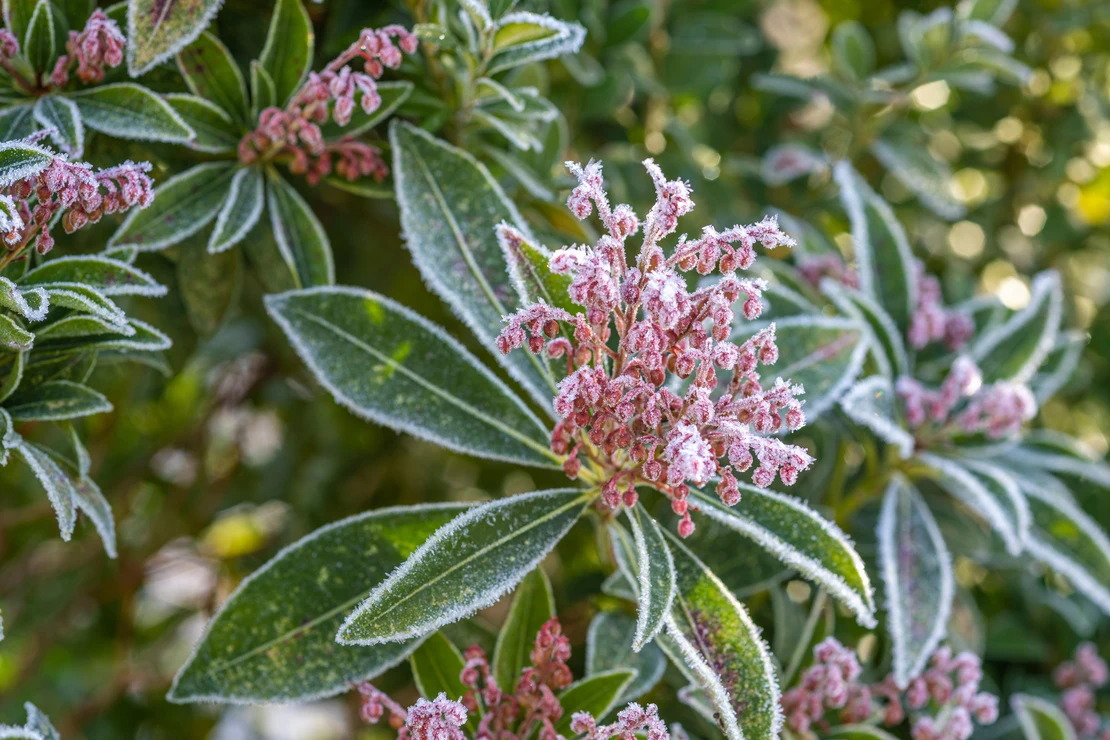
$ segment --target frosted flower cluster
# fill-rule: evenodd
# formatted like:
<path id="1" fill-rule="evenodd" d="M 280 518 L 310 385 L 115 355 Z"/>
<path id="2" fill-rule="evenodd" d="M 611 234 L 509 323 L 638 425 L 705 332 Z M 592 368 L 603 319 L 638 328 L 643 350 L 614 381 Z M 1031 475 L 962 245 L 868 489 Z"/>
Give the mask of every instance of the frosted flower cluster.
<path id="1" fill-rule="evenodd" d="M 778 478 L 788 486 L 813 462 L 806 450 L 770 435 L 800 428 L 805 422 L 801 398 L 803 388 L 780 378 L 768 383 L 761 370 L 779 359 L 773 324 L 738 343 L 732 341 L 736 303 L 747 320 L 759 318 L 764 281 L 735 274 L 753 266 L 757 243 L 767 248 L 795 245 L 773 218 L 720 231 L 706 226 L 695 240 L 682 235 L 669 255 L 659 243 L 677 230 L 678 219 L 694 208 L 688 183 L 668 179 L 650 158 L 643 163 L 655 186 L 656 201 L 642 222 L 629 205 L 611 206 L 603 185 L 601 163 L 567 164 L 579 181 L 567 200 L 570 210 L 581 220 L 596 210 L 607 232 L 593 245 L 576 245 L 555 250 L 548 264 L 552 272 L 570 277 L 569 298 L 583 310 L 574 314 L 539 301 L 509 316 L 497 343 L 503 354 L 522 347 L 566 362 L 566 377 L 559 383 L 553 406 L 560 419 L 551 437 L 551 450 L 565 458 L 564 470 L 572 479 L 584 473 L 601 485 L 603 505 L 612 509 L 636 503 L 636 485 L 650 485 L 668 496 L 680 520 L 678 532 L 687 537 L 694 529 L 687 500 L 690 486 L 702 486 L 718 476 L 717 494 L 729 506 L 740 500 L 736 474 L 753 468 L 752 481 L 763 488 Z M 519 231 L 503 223 L 497 233 L 508 255 L 525 239 Z M 690 291 L 684 273 L 695 271 L 701 275 L 720 273 L 716 283 Z M 643 239 L 630 265 L 626 241 L 639 232 Z"/>
<path id="2" fill-rule="evenodd" d="M 472 712 L 482 716 L 472 740 L 524 740 L 534 736 L 541 740 L 565 740 L 554 728 L 564 711 L 556 695 L 575 680 L 567 663 L 571 654 L 570 642 L 562 632 L 559 620 L 553 617 L 537 633 L 530 656 L 531 665 L 524 670 L 512 693 L 502 690 L 494 677 L 485 652 L 476 645 L 464 652 L 465 664 L 459 678 L 468 691 L 457 700 L 448 699 L 442 692 L 433 700 L 421 699 L 407 710 L 367 682 L 358 687 L 363 699 L 361 713 L 365 722 L 378 723 L 388 710 L 390 725 L 399 730 L 399 740 L 467 740 L 462 728 Z M 572 716 L 571 731 L 585 740 L 606 740 L 613 737 L 631 740 L 639 733 L 646 733 L 647 740 L 669 740 L 667 725 L 660 719 L 655 704 L 645 708 L 631 702 L 611 725 L 598 726 L 595 718 L 588 712 L 577 712 Z"/>
<path id="3" fill-rule="evenodd" d="M 352 119 L 356 103 L 368 115 L 378 109 L 382 102 L 376 83 L 386 68 L 395 69 L 400 66 L 404 53 L 411 54 L 417 50 L 418 40 L 406 29 L 396 24 L 377 29 L 363 29 L 357 41 L 319 72 L 310 72 L 307 80 L 285 108 L 269 107 L 261 112 L 257 128 L 239 142 L 239 158 L 245 165 L 260 159 L 286 158 L 293 173 L 304 175 L 311 185 L 333 171 L 350 181 L 369 176 L 380 182 L 389 172 L 378 148 L 348 137 L 326 143 L 320 126 L 332 120 L 340 126 L 346 126 Z M 358 59 L 363 59 L 363 71 L 357 71 L 348 65 Z"/>
<path id="4" fill-rule="evenodd" d="M 73 64 L 77 64 L 76 75 L 82 83 L 98 83 L 104 80 L 106 69 L 118 66 L 122 63 L 127 39 L 115 21 L 111 19 L 100 9 L 96 9 L 90 16 L 81 32 L 70 31 L 66 47 L 68 53 L 59 57 L 50 77 L 51 84 L 57 87 L 64 87 L 69 81 L 69 71 Z"/>
<path id="5" fill-rule="evenodd" d="M 979 690 L 982 673 L 980 659 L 972 653 L 965 652 L 955 655 L 945 646 L 934 652 L 924 673 L 911 681 L 905 690 L 899 689 L 892 674 L 876 684 L 868 684 L 860 680 L 862 669 L 854 652 L 830 637 L 814 648 L 814 664 L 803 673 L 798 684 L 783 695 L 781 701 L 788 729 L 803 738 L 816 738 L 815 730 L 827 731 L 833 722 L 847 724 L 877 722 L 888 727 L 900 725 L 909 718 L 911 740 L 967 740 L 974 730 L 974 724 L 989 725 L 998 719 L 998 701 L 996 696 Z"/>
<path id="6" fill-rule="evenodd" d="M 1037 413 L 1036 400 L 1029 388 L 1023 384 L 1001 381 L 984 386 L 979 369 L 970 357 L 962 356 L 955 360 L 950 371 L 938 389 L 929 389 L 912 377 L 903 376 L 896 382 L 896 392 L 902 401 L 906 420 L 912 429 L 927 431 L 932 439 L 957 432 L 970 433 L 983 433 L 991 439 L 1004 439 L 1018 434 L 1025 422 L 1031 420 Z"/>
<path id="7" fill-rule="evenodd" d="M 949 350 L 957 350 L 966 344 L 974 335 L 975 327 L 970 317 L 963 313 L 946 308 L 944 304 L 939 280 L 935 277 L 927 274 L 923 264 L 918 261 L 915 265 L 917 288 L 917 301 L 906 336 L 913 349 L 922 349 L 935 341 L 942 341 Z"/>
<path id="8" fill-rule="evenodd" d="M 1096 691 L 1110 682 L 1110 672 L 1105 661 L 1099 656 L 1094 645 L 1090 643 L 1082 643 L 1077 648 L 1072 660 L 1062 664 L 1053 672 L 1053 678 L 1058 688 L 1063 690 L 1059 703 L 1061 708 L 1075 729 L 1078 736 L 1084 740 L 1110 740 L 1110 727 L 1103 728 L 1101 718 L 1096 709 Z"/>

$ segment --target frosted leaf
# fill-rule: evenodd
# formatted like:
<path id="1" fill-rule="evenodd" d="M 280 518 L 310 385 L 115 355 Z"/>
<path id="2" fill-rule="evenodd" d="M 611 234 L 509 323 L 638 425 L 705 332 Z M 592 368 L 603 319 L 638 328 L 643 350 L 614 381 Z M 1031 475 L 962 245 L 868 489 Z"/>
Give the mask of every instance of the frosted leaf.
<path id="1" fill-rule="evenodd" d="M 410 96 L 414 88 L 413 83 L 408 81 L 377 81 L 376 87 L 382 103 L 368 115 L 360 105 L 355 107 L 350 121 L 342 127 L 335 121 L 334 114 L 329 113 L 329 120 L 320 126 L 323 138 L 328 141 L 345 137 L 353 137 L 372 129 L 391 116 Z M 351 183 L 340 177 L 327 180 L 331 182 Z"/>
<path id="2" fill-rule="evenodd" d="M 1019 693 L 1013 695 L 1010 700 L 1011 706 L 1025 740 L 1077 740 L 1075 729 L 1063 711 L 1056 705 L 1039 697 Z"/>
<path id="3" fill-rule="evenodd" d="M 951 559 L 935 520 L 918 493 L 904 478 L 898 476 L 889 484 L 885 493 L 877 529 L 879 563 L 882 573 L 888 614 L 887 623 L 893 643 L 893 677 L 901 689 L 924 670 L 927 660 L 945 635 L 955 589 Z"/>
<path id="4" fill-rule="evenodd" d="M 314 36 L 312 23 L 306 10 L 300 0 L 277 0 L 274 6 L 265 43 L 258 60 L 273 81 L 276 95 L 275 104 L 282 108 L 289 99 L 300 87 L 312 64 L 314 47 Z"/>
<path id="5" fill-rule="evenodd" d="M 342 645 L 372 645 L 414 638 L 461 619 L 493 603 L 536 566 L 578 519 L 590 501 L 590 494 L 564 489 L 518 495 L 477 506 L 438 530 L 355 609 L 340 628 L 336 639 Z"/>
<path id="6" fill-rule="evenodd" d="M 524 11 L 518 11 L 505 15 L 493 24 L 493 55 L 487 68 L 487 73 L 491 74 L 530 63 L 577 53 L 580 49 L 586 37 L 586 28 L 575 22 L 565 22 L 547 15 Z"/>
<path id="7" fill-rule="evenodd" d="M 691 497 L 697 501 L 700 513 L 753 540 L 787 565 L 799 571 L 801 575 L 824 586 L 832 596 L 849 608 L 863 627 L 875 627 L 873 589 L 862 560 L 848 537 L 835 524 L 816 513 L 800 500 L 794 497 L 740 483 L 741 502 L 733 507 L 726 506 L 715 497 L 691 490 Z"/>
<path id="8" fill-rule="evenodd" d="M 585 711 L 595 718 L 604 718 L 618 706 L 620 697 L 626 693 L 636 677 L 636 671 L 628 669 L 614 669 L 585 677 L 573 683 L 559 694 L 559 702 L 563 709 L 563 713 L 559 720 L 555 722 L 555 730 L 561 737 L 572 737 L 576 734 L 571 731 L 571 724 L 574 714 Z"/>
<path id="9" fill-rule="evenodd" d="M 5 187 L 17 181 L 32 177 L 45 169 L 53 160 L 53 154 L 45 148 L 21 141 L 2 141 L 0 145 L 0 187 Z"/>
<path id="10" fill-rule="evenodd" d="M 961 218 L 966 212 L 965 206 L 952 196 L 949 185 L 953 174 L 946 163 L 935 158 L 923 143 L 908 140 L 908 136 L 888 136 L 872 141 L 870 151 L 898 182 L 916 195 L 921 204 L 943 219 L 951 221 Z"/>
<path id="11" fill-rule="evenodd" d="M 6 466 L 9 458 L 9 451 L 19 437 L 14 428 L 14 423 L 7 411 L 2 407 L 0 407 L 0 466 Z"/>
<path id="12" fill-rule="evenodd" d="M 7 108 L 0 112 L 0 141 L 7 143 L 19 143 L 19 139 L 24 139 L 35 132 L 36 126 L 33 116 L 33 104 L 28 103 Z"/>
<path id="13" fill-rule="evenodd" d="M 175 678 L 167 698 L 176 703 L 198 702 L 245 703 L 308 701 L 346 692 L 352 683 L 369 679 L 398 663 L 416 648 L 420 640 L 369 647 L 336 648 L 333 637 L 347 610 L 365 596 L 440 527 L 469 506 L 455 503 L 379 509 L 334 522 L 289 545 L 242 582 L 215 614 L 191 656 Z"/>
<path id="14" fill-rule="evenodd" d="M 128 70 L 132 77 L 138 77 L 171 57 L 199 36 L 215 16 L 223 0 L 197 0 L 185 3 L 175 2 L 169 3 L 158 0 L 127 0 L 127 54 Z"/>
<path id="15" fill-rule="evenodd" d="M 121 260 L 103 256 L 63 256 L 46 262 L 27 273 L 17 281 L 19 286 L 25 289 L 30 286 L 40 286 L 47 287 L 55 285 L 82 284 L 106 296 L 123 295 L 136 295 L 154 297 L 166 295 L 167 289 L 158 283 L 148 274 Z"/>
<path id="16" fill-rule="evenodd" d="M 1059 275 L 1053 271 L 1040 272 L 1033 278 L 1029 303 L 996 328 L 978 337 L 971 349 L 971 355 L 981 370 L 984 384 L 1000 380 L 1010 380 L 1021 383 L 1030 380 L 1052 350 L 1057 340 L 1063 311 L 1063 293 Z"/>
<path id="17" fill-rule="evenodd" d="M 80 350 L 88 351 L 152 352 L 168 349 L 173 345 L 169 337 L 156 328 L 137 319 L 128 319 L 127 326 L 121 332 L 120 327 L 105 324 L 106 333 L 93 335 L 81 334 Z M 63 338 L 55 340 L 48 336 L 40 338 L 39 348 L 44 350 L 53 349 L 70 349 L 74 340 Z M 94 317 L 76 317 L 97 321 Z"/>
<path id="18" fill-rule="evenodd" d="M 1052 349 L 1046 356 L 1041 366 L 1030 381 L 1030 385 L 1039 406 L 1052 397 L 1070 381 L 1075 371 L 1089 338 L 1085 333 L 1077 331 L 1061 332 Z"/>
<path id="19" fill-rule="evenodd" d="M 0 347 L 9 352 L 16 352 L 21 353 L 28 350 L 33 346 L 35 335 L 22 327 L 11 317 L 5 314 L 0 314 Z"/>
<path id="20" fill-rule="evenodd" d="M 27 463 L 44 488 L 57 517 L 62 539 L 68 542 L 72 535 L 76 518 L 74 503 L 75 495 L 69 478 L 43 449 L 16 435 L 9 448 L 20 454 Z"/>
<path id="21" fill-rule="evenodd" d="M 194 95 L 181 93 L 169 93 L 161 97 L 196 135 L 185 143 L 189 149 L 206 153 L 229 154 L 236 152 L 240 136 L 239 126 L 227 112 L 211 101 Z"/>
<path id="22" fill-rule="evenodd" d="M 1029 506 L 1014 477 L 1004 468 L 991 461 L 967 458 L 960 461 L 961 465 L 978 480 L 981 485 L 997 500 L 1000 506 L 1006 513 L 1008 525 L 1013 535 L 1003 537 L 1010 554 L 1017 556 L 1024 548 L 1031 521 Z"/>
<path id="23" fill-rule="evenodd" d="M 228 114 L 240 124 L 245 123 L 248 111 L 246 85 L 241 70 L 228 49 L 216 36 L 209 32 L 204 32 L 178 53 L 176 60 L 180 72 L 190 91 L 199 98 L 210 101 Z"/>
<path id="24" fill-rule="evenodd" d="M 173 143 L 185 143 L 194 138 L 195 133 L 166 101 L 145 87 L 132 83 L 117 83 L 98 86 L 69 94 L 69 98 L 79 111 L 81 120 L 91 129 L 115 137 L 124 139 Z"/>
<path id="25" fill-rule="evenodd" d="M 869 296 L 829 279 L 824 279 L 820 286 L 823 294 L 827 296 L 840 311 L 869 327 L 872 344 L 871 351 L 882 374 L 894 379 L 909 373 L 909 361 L 902 333 L 889 315 L 874 299 Z"/>
<path id="26" fill-rule="evenodd" d="M 121 324 L 113 320 L 108 320 L 98 316 L 83 314 L 74 314 L 52 322 L 38 330 L 37 335 L 40 342 L 65 340 L 70 339 L 81 339 L 87 337 L 100 337 L 106 335 L 133 336 L 137 333 L 134 327 L 125 322 Z"/>
<path id="27" fill-rule="evenodd" d="M 76 105 L 67 98 L 56 95 L 47 95 L 38 99 L 34 105 L 33 114 L 35 120 L 42 128 L 50 131 L 50 138 L 59 149 L 75 158 L 82 156 L 85 133 L 81 115 Z"/>
<path id="28" fill-rule="evenodd" d="M 113 407 L 106 397 L 89 387 L 67 380 L 50 380 L 25 393 L 18 393 L 6 402 L 5 407 L 12 419 L 18 422 L 35 421 L 60 421 L 88 416 L 112 411 Z"/>
<path id="29" fill-rule="evenodd" d="M 278 323 L 303 361 L 335 400 L 356 415 L 467 454 L 551 468 L 554 457 L 548 447 L 548 433 L 541 421 L 492 373 L 441 328 L 391 300 L 368 291 L 338 286 L 268 295 L 265 300 L 268 313 Z"/>
<path id="30" fill-rule="evenodd" d="M 27 714 L 27 719 L 26 728 L 38 733 L 45 740 L 60 740 L 60 735 L 54 727 L 48 717 L 32 703 L 26 701 L 24 708 Z"/>
<path id="31" fill-rule="evenodd" d="M 879 375 L 864 379 L 856 384 L 841 398 L 840 405 L 845 414 L 853 421 L 869 429 L 885 442 L 897 448 L 901 459 L 909 459 L 914 453 L 915 441 L 912 435 L 898 423 L 899 413 L 895 393 L 889 378 Z"/>
<path id="32" fill-rule="evenodd" d="M 633 642 L 633 651 L 638 652 L 644 648 L 664 626 L 664 621 L 671 608 L 675 592 L 675 573 L 672 555 L 657 521 L 648 514 L 642 504 L 626 509 L 633 536 L 638 574 L 638 617 Z"/>
<path id="33" fill-rule="evenodd" d="M 28 320 L 34 322 L 42 321 L 46 317 L 49 307 L 49 298 L 46 292 L 40 288 L 25 288 L 17 285 L 7 278 L 0 276 L 0 307 L 14 311 Z"/>
<path id="34" fill-rule="evenodd" d="M 272 231 L 280 253 L 294 278 L 296 287 L 309 287 L 335 284 L 335 272 L 330 242 L 321 224 L 305 200 L 272 166 L 267 171 L 267 201 Z"/>
<path id="35" fill-rule="evenodd" d="M 620 697 L 619 702 L 633 701 L 652 689 L 663 676 L 666 666 L 666 657 L 656 645 L 650 643 L 638 652 L 633 651 L 632 647 L 637 621 L 624 612 L 599 612 L 590 623 L 586 640 L 586 675 L 590 676 L 616 669 L 625 669 L 635 671 L 636 677 Z"/>
<path id="36" fill-rule="evenodd" d="M 127 316 L 118 306 L 105 295 L 94 288 L 80 283 L 54 283 L 44 288 L 49 297 L 51 306 L 69 309 L 95 316 L 115 325 L 125 334 L 130 327 L 126 326 Z"/>
<path id="37" fill-rule="evenodd" d="M 958 461 L 932 453 L 920 452 L 917 458 L 931 470 L 927 474 L 932 476 L 944 490 L 968 507 L 1001 536 L 1011 554 L 1021 553 L 1022 539 L 1020 529 L 1024 516 L 1021 512 L 1020 500 L 1014 498 L 1012 490 L 1004 486 L 993 485 L 989 487 L 976 476 L 968 472 Z"/>
<path id="38" fill-rule="evenodd" d="M 507 617 L 498 634 L 491 667 L 498 686 L 515 687 L 524 668 L 530 665 L 530 654 L 537 634 L 546 622 L 555 616 L 555 605 L 551 585 L 541 568 L 536 568 L 523 579 L 517 588 Z M 435 693 L 424 693 L 424 697 Z"/>

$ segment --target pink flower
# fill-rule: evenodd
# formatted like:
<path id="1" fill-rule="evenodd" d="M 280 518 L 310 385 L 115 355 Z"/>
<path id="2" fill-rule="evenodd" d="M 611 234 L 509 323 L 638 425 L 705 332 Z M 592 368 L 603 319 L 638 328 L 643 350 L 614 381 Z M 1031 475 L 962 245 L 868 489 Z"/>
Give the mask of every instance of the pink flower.
<path id="1" fill-rule="evenodd" d="M 974 334 L 975 328 L 971 318 L 963 314 L 944 307 L 940 283 L 935 277 L 926 274 L 923 263 L 915 262 L 918 296 L 908 332 L 909 343 L 915 349 L 921 349 L 933 342 L 943 340 L 948 349 L 957 350 L 969 341 Z"/>

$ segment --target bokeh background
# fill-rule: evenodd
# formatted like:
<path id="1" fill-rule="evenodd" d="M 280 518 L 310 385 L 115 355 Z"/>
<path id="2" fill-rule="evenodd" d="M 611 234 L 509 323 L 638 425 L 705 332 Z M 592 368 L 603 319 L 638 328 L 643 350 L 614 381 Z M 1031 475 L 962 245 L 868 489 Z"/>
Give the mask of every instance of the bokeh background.
<path id="1" fill-rule="evenodd" d="M 86 521 L 69 544 L 58 540 L 50 505 L 17 465 L 0 470 L 0 602 L 6 635 L 0 646 L 0 721 L 21 722 L 23 701 L 32 700 L 51 716 L 65 738 L 331 738 L 389 735 L 357 724 L 356 703 L 342 698 L 312 706 L 226 709 L 168 704 L 162 697 L 211 612 L 242 579 L 284 545 L 321 525 L 363 510 L 402 503 L 494 497 L 556 483 L 532 471 L 464 458 L 354 418 L 317 389 L 259 305 L 264 286 L 237 249 L 217 259 L 203 257 L 204 233 L 193 242 L 139 260 L 171 293 L 128 307 L 175 338 L 162 366 L 147 368 L 101 366 L 97 380 L 118 411 L 84 421 L 96 478 L 116 510 L 120 556 L 110 561 Z M 614 198 L 644 207 L 651 195 L 638 161 L 654 155 L 668 173 L 691 180 L 701 222 L 723 225 L 755 220 L 772 206 L 800 215 L 820 214 L 819 225 L 836 240 L 849 229 L 832 215 L 835 193 L 819 176 L 772 189 L 761 178 L 761 156 L 775 144 L 800 138 L 835 152 L 853 125 L 819 103 L 801 105 L 755 89 L 752 75 L 772 71 L 809 75 L 829 67 L 828 32 L 837 22 L 856 18 L 873 34 L 881 64 L 901 58 L 894 23 L 901 9 L 931 10 L 937 3 L 898 3 L 887 0 L 776 0 L 768 2 L 649 0 L 540 0 L 520 4 L 584 23 L 589 32 L 583 55 L 527 72 L 564 113 L 566 158 L 604 158 Z M 1050 266 L 1062 271 L 1069 293 L 1068 322 L 1092 337 L 1074 381 L 1042 411 L 1043 424 L 1075 434 L 1104 457 L 1110 443 L 1110 2 L 1074 0 L 1023 0 L 1004 29 L 1017 41 L 1015 56 L 1035 70 L 1028 84 L 976 96 L 936 84 L 915 94 L 906 119 L 926 133 L 929 152 L 952 167 L 951 193 L 968 207 L 968 216 L 953 224 L 931 214 L 871 161 L 857 165 L 894 205 L 920 255 L 953 295 L 988 290 L 1016 309 L 1029 298 L 1027 275 Z M 1040 681 L 1080 637 L 1110 638 L 1095 614 L 1051 604 L 1050 595 L 963 560 L 956 565 L 961 585 L 978 587 L 960 609 L 986 655 L 991 681 L 1010 687 Z M 423 285 L 402 244 L 394 201 L 306 190 L 332 240 L 340 281 L 386 293 L 448 328 L 481 355 L 468 333 Z M 582 523 L 551 559 L 557 604 L 581 666 L 583 637 L 607 568 L 596 556 L 590 524 Z M 363 26 L 412 21 L 412 8 L 401 2 L 326 0 L 308 5 L 317 29 L 317 59 L 328 60 Z M 266 0 L 228 0 L 214 24 L 244 66 L 262 47 L 270 5 Z M 566 216 L 516 187 L 520 207 L 559 245 L 575 236 Z M 164 178 L 196 161 L 196 156 L 167 146 L 153 151 L 157 174 Z M 482 613 L 458 640 L 489 641 L 503 613 L 504 604 Z M 99 251 L 114 226 L 104 225 L 58 245 L 73 251 Z M 89 145 L 102 165 L 130 156 L 152 157 L 104 138 Z M 149 74 L 150 85 L 165 91 L 184 89 L 172 65 Z M 759 621 L 773 630 L 766 592 L 748 600 Z M 1086 508 L 1110 528 L 1110 502 L 1090 499 Z M 408 670 L 401 666 L 379 682 L 385 688 L 404 686 Z M 755 571 L 750 553 L 737 552 L 730 566 Z M 249 237 L 246 252 L 271 238 L 262 226 Z M 664 682 L 652 699 L 673 698 L 674 686 Z M 753 581 L 783 573 L 751 573 Z"/>

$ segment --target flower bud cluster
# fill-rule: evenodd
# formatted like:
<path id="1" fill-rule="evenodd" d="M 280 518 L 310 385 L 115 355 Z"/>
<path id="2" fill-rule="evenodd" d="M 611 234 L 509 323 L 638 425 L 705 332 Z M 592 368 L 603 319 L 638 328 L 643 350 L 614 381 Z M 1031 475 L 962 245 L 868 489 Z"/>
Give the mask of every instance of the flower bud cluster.
<path id="1" fill-rule="evenodd" d="M 814 648 L 814 664 L 803 673 L 798 684 L 784 694 L 781 701 L 788 728 L 802 738 L 815 738 L 814 729 L 827 730 L 831 726 L 830 717 L 837 723 L 852 724 L 874 721 L 889 727 L 900 725 L 910 717 L 910 737 L 914 740 L 968 740 L 974 729 L 974 724 L 989 725 L 998 719 L 998 701 L 996 696 L 979 690 L 982 674 L 980 659 L 972 653 L 964 652 L 954 656 L 948 647 L 940 647 L 930 658 L 927 669 L 903 690 L 898 687 L 892 675 L 873 685 L 861 681 L 862 669 L 854 652 L 830 637 Z"/>
<path id="2" fill-rule="evenodd" d="M 552 403 L 560 419 L 552 435 L 551 450 L 565 458 L 564 471 L 574 479 L 586 464 L 601 486 L 602 505 L 612 509 L 636 503 L 636 485 L 647 485 L 667 494 L 680 521 L 679 533 L 687 537 L 694 529 L 688 504 L 689 486 L 703 486 L 716 476 L 720 498 L 731 506 L 741 498 L 735 474 L 755 468 L 752 479 L 760 487 L 770 486 L 777 477 L 790 486 L 813 461 L 805 450 L 771 435 L 800 428 L 806 422 L 800 398 L 804 388 L 781 379 L 769 384 L 761 377 L 761 367 L 778 361 L 773 324 L 740 342 L 732 341 L 736 305 L 747 320 L 759 318 L 764 281 L 736 276 L 753 265 L 757 243 L 769 248 L 794 245 L 773 218 L 720 231 L 707 226 L 694 241 L 683 235 L 669 257 L 658 242 L 676 231 L 678 218 L 694 208 L 688 183 L 667 179 L 651 159 L 643 162 L 655 186 L 657 200 L 642 223 L 628 204 L 612 207 L 604 190 L 601 163 L 567 164 L 579 180 L 568 200 L 568 208 L 581 219 L 596 211 L 607 232 L 592 246 L 567 246 L 552 253 L 548 266 L 553 273 L 570 276 L 569 299 L 584 309 L 576 314 L 542 303 L 531 304 L 508 317 L 496 344 L 504 354 L 522 346 L 553 359 L 566 358 L 566 374 Z M 701 276 L 720 271 L 718 282 L 690 291 L 683 273 L 696 270 Z M 497 231 L 503 245 L 519 244 L 525 236 L 504 223 Z M 629 265 L 625 241 L 643 228 L 638 257 Z"/>
<path id="3" fill-rule="evenodd" d="M 84 83 L 98 83 L 104 80 L 106 69 L 120 65 L 123 60 L 127 39 L 115 21 L 111 19 L 100 9 L 96 9 L 90 16 L 82 32 L 70 31 L 66 47 L 69 54 L 59 57 L 50 78 L 51 84 L 56 87 L 62 87 L 67 84 L 69 77 L 69 69 L 75 60 L 77 64 L 76 76 Z"/>
<path id="4" fill-rule="evenodd" d="M 1022 384 L 1002 380 L 984 387 L 979 369 L 969 357 L 962 356 L 957 358 L 938 390 L 929 389 L 912 377 L 903 376 L 896 382 L 896 391 L 903 404 L 903 410 L 908 424 L 915 430 L 925 427 L 945 434 L 957 431 L 970 434 L 984 433 L 992 439 L 1004 439 L 1018 434 L 1025 422 L 1031 420 L 1037 412 L 1036 400 L 1029 388 Z"/>
<path id="5" fill-rule="evenodd" d="M 607 740 L 612 737 L 629 738 L 644 736 L 648 740 L 668 740 L 670 734 L 666 725 L 658 715 L 658 707 L 653 703 L 644 708 L 632 701 L 617 716 L 616 722 L 598 727 L 595 718 L 587 711 L 576 712 L 572 717 L 571 731 L 584 736 L 585 740 Z"/>
<path id="6" fill-rule="evenodd" d="M 1102 720 L 1096 709 L 1096 691 L 1110 682 L 1110 672 L 1105 661 L 1101 658 L 1093 644 L 1086 642 L 1077 647 L 1073 659 L 1060 665 L 1053 673 L 1053 678 L 1058 688 L 1064 690 L 1058 703 L 1082 740 L 1110 740 L 1110 727 L 1102 728 Z"/>
<path id="7" fill-rule="evenodd" d="M 0 28 L 0 62 L 6 63 L 19 54 L 20 50 L 20 45 L 18 40 L 15 35 L 5 28 Z"/>
<path id="8" fill-rule="evenodd" d="M 285 108 L 270 107 L 261 112 L 257 128 L 239 142 L 239 159 L 247 165 L 261 158 L 288 157 L 291 172 L 305 175 L 310 184 L 315 184 L 333 170 L 350 182 L 369 175 L 380 181 L 389 173 L 378 148 L 345 137 L 336 142 L 326 142 L 320 126 L 332 120 L 340 126 L 346 126 L 352 119 L 356 104 L 368 115 L 378 109 L 382 102 L 376 83 L 386 68 L 399 68 L 404 53 L 413 54 L 418 46 L 417 38 L 401 26 L 391 25 L 378 29 L 364 29 L 358 40 L 320 72 L 311 72 L 307 80 Z M 358 59 L 363 60 L 363 72 L 346 65 Z"/>
<path id="9" fill-rule="evenodd" d="M 947 349 L 954 351 L 964 346 L 975 334 L 975 326 L 970 317 L 963 313 L 946 308 L 944 304 L 939 280 L 935 277 L 927 274 L 923 264 L 918 261 L 915 265 L 917 288 L 917 303 L 911 316 L 907 337 L 912 349 L 922 349 L 935 341 L 943 341 Z"/>
<path id="10" fill-rule="evenodd" d="M 837 254 L 830 253 L 821 255 L 806 256 L 798 260 L 797 267 L 803 279 L 814 287 L 819 287 L 822 280 L 828 278 L 838 283 L 855 289 L 859 289 L 859 275 L 855 270 L 846 265 L 843 259 Z"/>

